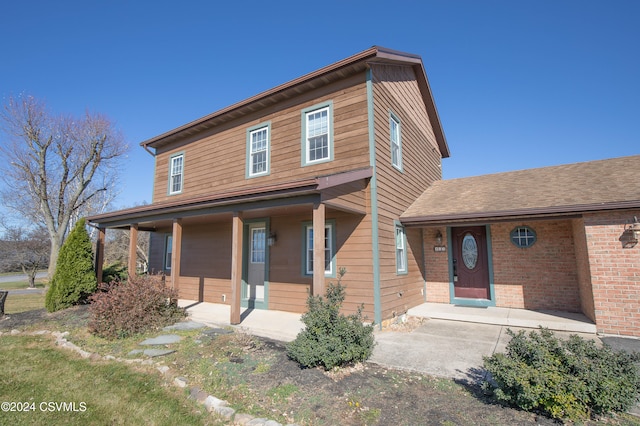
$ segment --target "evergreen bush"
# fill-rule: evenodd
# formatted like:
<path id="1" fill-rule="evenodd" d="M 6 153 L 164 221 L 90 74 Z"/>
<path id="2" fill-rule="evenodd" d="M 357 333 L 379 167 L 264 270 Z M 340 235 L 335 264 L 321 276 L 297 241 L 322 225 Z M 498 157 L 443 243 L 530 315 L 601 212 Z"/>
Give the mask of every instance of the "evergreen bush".
<path id="1" fill-rule="evenodd" d="M 162 276 L 156 275 L 131 276 L 125 281 L 115 281 L 106 284 L 102 283 L 98 292 L 91 297 L 90 316 L 88 327 L 90 332 L 104 338 L 110 339 L 121 338 L 157 329 L 174 323 L 183 319 L 186 315 L 185 310 L 177 306 L 177 290 L 167 287 Z"/>
<path id="2" fill-rule="evenodd" d="M 119 261 L 114 263 L 110 264 L 103 269 L 103 274 L 102 283 L 110 283 L 114 281 L 123 281 L 127 279 L 128 275 L 128 267 Z"/>
<path id="3" fill-rule="evenodd" d="M 339 278 L 336 284 L 330 283 L 326 291 L 326 296 L 309 296 L 307 303 L 308 310 L 301 318 L 306 327 L 287 346 L 288 356 L 304 367 L 312 367 L 321 366 L 326 370 L 345 365 L 366 360 L 372 355 L 374 344 L 373 325 L 364 325 L 362 313 L 363 306 L 358 307 L 357 313 L 345 316 L 339 312 L 345 297 L 345 288 L 340 282 L 346 271 L 343 267 L 339 272 Z"/>
<path id="4" fill-rule="evenodd" d="M 95 292 L 97 284 L 93 263 L 93 252 L 92 245 L 85 227 L 85 219 L 80 219 L 71 231 L 61 248 L 57 261 L 55 271 L 45 298 L 45 306 L 50 313 L 79 304 L 86 303 L 89 296 Z"/>
<path id="5" fill-rule="evenodd" d="M 523 331 L 516 333 L 506 330 L 512 338 L 507 346 L 506 353 L 498 353 L 484 359 L 485 369 L 492 374 L 493 383 L 485 382 L 484 387 L 493 391 L 495 398 L 504 403 L 529 411 L 540 411 L 555 419 L 584 420 L 599 415 L 625 411 L 637 401 L 640 388 L 640 376 L 635 363 L 640 359 L 638 355 L 613 350 L 607 346 L 597 346 L 594 341 L 584 339 L 574 334 L 568 340 L 560 340 L 548 329 L 541 328 L 539 332 L 531 331 L 528 335 Z"/>

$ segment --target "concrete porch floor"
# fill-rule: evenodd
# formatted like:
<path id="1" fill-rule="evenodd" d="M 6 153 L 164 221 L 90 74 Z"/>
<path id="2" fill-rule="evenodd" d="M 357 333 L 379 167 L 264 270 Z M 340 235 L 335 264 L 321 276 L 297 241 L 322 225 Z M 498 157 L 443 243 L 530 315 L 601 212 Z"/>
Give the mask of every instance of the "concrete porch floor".
<path id="1" fill-rule="evenodd" d="M 540 326 L 559 331 L 596 334 L 596 326 L 592 321 L 582 314 L 557 311 L 537 311 L 522 309 L 491 307 L 484 308 L 435 303 L 425 303 L 408 310 L 408 315 L 418 317 L 498 325 L 511 327 L 536 328 Z"/>
<path id="2" fill-rule="evenodd" d="M 408 316 L 472 323 L 496 325 L 518 328 L 537 328 L 541 326 L 557 331 L 580 333 L 596 334 L 596 325 L 582 314 L 553 311 L 533 311 L 520 309 L 489 307 L 483 308 L 434 303 L 425 303 L 408 310 Z M 300 319 L 302 315 L 289 312 L 243 308 L 241 315 L 241 323 L 235 327 L 256 335 L 286 342 L 293 340 L 304 326 Z M 177 303 L 182 307 L 186 307 L 190 319 L 212 326 L 223 327 L 230 325 L 230 305 L 218 304 L 181 299 Z"/>

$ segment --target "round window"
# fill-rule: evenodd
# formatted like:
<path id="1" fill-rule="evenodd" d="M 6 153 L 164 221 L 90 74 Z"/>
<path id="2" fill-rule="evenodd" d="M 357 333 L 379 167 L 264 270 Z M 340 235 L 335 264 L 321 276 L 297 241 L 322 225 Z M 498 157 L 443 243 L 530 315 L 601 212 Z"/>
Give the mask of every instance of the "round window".
<path id="1" fill-rule="evenodd" d="M 517 227 L 511 231 L 510 237 L 513 244 L 520 248 L 526 248 L 530 247 L 535 243 L 537 238 L 535 233 L 532 229 L 527 226 L 521 226 Z"/>

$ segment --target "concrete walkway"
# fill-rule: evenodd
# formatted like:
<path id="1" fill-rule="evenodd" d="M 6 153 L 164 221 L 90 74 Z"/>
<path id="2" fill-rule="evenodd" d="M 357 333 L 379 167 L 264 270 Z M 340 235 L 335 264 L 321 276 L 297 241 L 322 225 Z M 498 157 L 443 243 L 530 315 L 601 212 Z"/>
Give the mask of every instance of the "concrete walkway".
<path id="1" fill-rule="evenodd" d="M 496 308 L 474 308 L 440 304 L 424 304 L 409 310 L 408 315 L 426 319 L 422 324 L 412 331 L 401 331 L 375 330 L 376 345 L 371 361 L 383 366 L 420 372 L 435 376 L 464 380 L 477 381 L 483 379 L 482 372 L 483 357 L 504 350 L 510 338 L 506 332 L 507 327 L 516 331 L 522 327 L 537 328 L 541 326 L 563 333 L 577 333 L 589 338 L 597 339 L 595 326 L 585 316 L 557 312 L 538 312 L 514 309 Z M 241 324 L 235 327 L 255 335 L 287 342 L 293 340 L 304 326 L 300 319 L 301 315 L 279 311 L 245 309 L 241 315 Z M 178 305 L 188 308 L 189 317 L 195 321 L 216 327 L 229 326 L 230 307 L 226 305 L 180 300 Z"/>

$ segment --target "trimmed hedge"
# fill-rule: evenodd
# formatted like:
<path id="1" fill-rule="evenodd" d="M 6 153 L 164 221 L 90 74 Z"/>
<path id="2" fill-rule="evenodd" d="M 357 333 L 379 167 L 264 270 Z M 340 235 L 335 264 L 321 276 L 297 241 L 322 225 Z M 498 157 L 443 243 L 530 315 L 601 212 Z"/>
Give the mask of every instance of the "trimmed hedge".
<path id="1" fill-rule="evenodd" d="M 320 366 L 327 370 L 337 367 L 366 360 L 372 355 L 374 345 L 373 326 L 363 324 L 362 310 L 364 306 L 359 307 L 356 313 L 346 316 L 340 313 L 340 309 L 345 297 L 345 288 L 340 282 L 346 272 L 343 267 L 339 272 L 338 284 L 330 283 L 326 291 L 326 297 L 310 296 L 307 301 L 308 310 L 301 318 L 306 327 L 297 335 L 296 339 L 287 345 L 287 352 L 289 357 L 305 367 L 313 367 Z"/>
<path id="2" fill-rule="evenodd" d="M 100 291 L 91 297 L 90 316 L 88 327 L 90 332 L 104 338 L 111 339 L 122 338 L 158 329 L 181 320 L 186 316 L 185 310 L 177 306 L 177 291 L 167 287 L 162 276 L 154 275 L 132 276 L 126 281 L 115 281 L 108 284 L 101 284 Z"/>
<path id="3" fill-rule="evenodd" d="M 491 374 L 494 383 L 484 382 L 484 388 L 492 390 L 495 398 L 499 401 L 529 411 L 540 411 L 555 419 L 583 420 L 599 415 L 626 411 L 637 401 L 640 389 L 640 376 L 636 364 L 640 359 L 639 355 L 616 351 L 605 345 L 600 347 L 591 340 L 586 340 L 575 334 L 566 340 L 559 339 L 548 329 L 541 328 L 538 332 L 532 331 L 527 335 L 523 330 L 517 333 L 507 330 L 512 339 L 507 346 L 506 353 L 498 353 L 484 359 L 484 366 Z"/>

